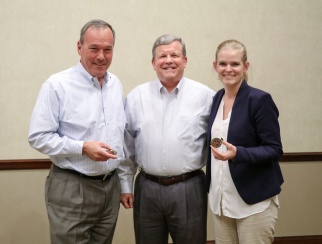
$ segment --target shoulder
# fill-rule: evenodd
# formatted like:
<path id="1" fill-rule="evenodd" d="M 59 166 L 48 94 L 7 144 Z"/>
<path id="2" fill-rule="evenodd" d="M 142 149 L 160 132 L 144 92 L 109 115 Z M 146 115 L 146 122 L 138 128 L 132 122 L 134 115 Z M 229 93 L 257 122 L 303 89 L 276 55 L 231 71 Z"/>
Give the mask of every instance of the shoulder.
<path id="1" fill-rule="evenodd" d="M 210 107 L 212 103 L 215 92 L 207 86 L 199 82 L 184 77 L 180 82 L 179 86 L 179 93 L 181 93 L 181 97 L 187 104 L 191 102 L 191 103 L 196 104 L 202 107 L 210 108 Z"/>
<path id="2" fill-rule="evenodd" d="M 242 85 L 239 92 L 241 96 L 245 96 L 249 99 L 254 100 L 270 99 L 271 99 L 271 95 L 267 92 L 265 91 L 251 86 L 246 83 Z"/>
<path id="3" fill-rule="evenodd" d="M 122 90 L 123 92 L 123 87 L 121 82 L 117 76 L 114 74 L 109 72 L 107 73 L 108 77 L 107 81 L 108 85 L 110 85 L 112 87 L 116 87 Z"/>
<path id="4" fill-rule="evenodd" d="M 207 86 L 201 83 L 191 79 L 184 77 L 180 82 L 178 86 L 179 90 L 179 99 L 181 99 L 186 106 L 203 108 L 207 110 L 207 111 L 210 110 L 213 99 L 215 92 Z"/>
<path id="5" fill-rule="evenodd" d="M 275 103 L 274 102 L 272 97 L 271 94 L 263 90 L 262 90 L 248 85 L 244 88 L 246 89 L 241 89 L 240 95 L 241 96 L 237 95 L 238 102 L 242 102 L 244 100 L 248 106 L 249 107 L 253 109 L 255 111 L 261 111 L 265 113 L 269 114 L 269 111 L 278 111 L 278 110 Z"/>
<path id="6" fill-rule="evenodd" d="M 255 97 L 257 96 L 258 97 L 266 96 L 270 94 L 269 93 L 265 91 L 258 88 L 252 87 L 253 86 L 248 86 L 249 88 L 250 94 Z"/>
<path id="7" fill-rule="evenodd" d="M 118 77 L 114 74 L 110 72 L 108 72 L 107 75 L 108 75 L 108 79 L 109 79 L 115 82 L 120 83 L 120 81 Z"/>
<path id="8" fill-rule="evenodd" d="M 158 89 L 157 80 L 155 80 L 153 81 L 147 82 L 139 85 L 135 87 L 130 91 L 126 97 L 127 104 L 128 103 L 132 103 L 136 101 L 143 101 L 149 100 L 151 96 L 153 96 L 159 91 Z"/>
<path id="9" fill-rule="evenodd" d="M 48 81 L 54 82 L 55 80 L 56 82 L 64 78 L 67 78 L 73 75 L 74 73 L 75 75 L 76 69 L 75 71 L 74 67 L 70 67 L 72 68 L 69 68 L 65 70 L 61 71 L 51 75 L 48 79 Z"/>
<path id="10" fill-rule="evenodd" d="M 56 73 L 51 75 L 46 81 L 52 84 L 66 84 L 66 82 L 78 81 L 80 76 L 80 73 L 77 65 L 74 66 Z"/>
<path id="11" fill-rule="evenodd" d="M 139 85 L 135 87 L 129 92 L 128 96 L 134 96 L 138 94 L 150 92 L 153 90 L 157 90 L 157 80 L 153 80 L 155 81 L 150 81 Z"/>
<path id="12" fill-rule="evenodd" d="M 56 90 L 60 90 L 64 87 L 69 86 L 70 81 L 74 80 L 73 75 L 74 71 L 73 68 L 69 68 L 69 69 L 64 70 L 51 75 L 43 84 L 42 87 L 42 89 Z"/>
<path id="13" fill-rule="evenodd" d="M 184 85 L 186 89 L 189 89 L 193 91 L 202 93 L 203 94 L 207 94 L 213 96 L 215 95 L 215 91 L 210 88 L 204 84 L 203 84 L 200 82 L 184 77 L 183 77 L 182 81 L 185 83 Z"/>

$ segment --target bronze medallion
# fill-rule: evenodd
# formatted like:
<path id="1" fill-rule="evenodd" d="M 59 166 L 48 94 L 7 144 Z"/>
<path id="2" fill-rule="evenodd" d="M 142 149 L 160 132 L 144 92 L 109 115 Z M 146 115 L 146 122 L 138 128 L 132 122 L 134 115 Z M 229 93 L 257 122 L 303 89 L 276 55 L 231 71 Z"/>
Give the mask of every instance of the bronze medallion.
<path id="1" fill-rule="evenodd" d="M 117 152 L 113 149 L 108 149 L 105 151 L 113 155 L 117 155 Z"/>
<path id="2" fill-rule="evenodd" d="M 222 145 L 222 139 L 218 138 L 213 138 L 210 143 L 213 147 L 218 148 Z"/>

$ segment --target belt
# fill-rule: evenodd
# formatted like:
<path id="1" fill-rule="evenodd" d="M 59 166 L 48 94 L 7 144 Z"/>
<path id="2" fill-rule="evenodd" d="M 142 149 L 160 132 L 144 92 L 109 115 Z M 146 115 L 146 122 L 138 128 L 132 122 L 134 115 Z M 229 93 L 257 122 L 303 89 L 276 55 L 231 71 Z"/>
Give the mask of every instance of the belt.
<path id="1" fill-rule="evenodd" d="M 104 175 L 91 176 L 87 175 L 84 174 L 74 170 L 68 169 L 64 169 L 60 168 L 57 166 L 53 164 L 51 164 L 55 167 L 61 170 L 69 172 L 80 177 L 81 177 L 94 180 L 101 180 L 103 181 L 108 180 L 115 174 L 116 170 L 111 171 L 111 172 Z"/>
<path id="2" fill-rule="evenodd" d="M 164 176 L 157 176 L 148 174 L 143 171 L 140 172 L 141 174 L 145 176 L 145 178 L 158 183 L 162 185 L 167 186 L 181 182 L 185 181 L 199 174 L 201 170 L 196 170 L 194 171 L 193 171 L 179 175 L 173 176 L 168 176 L 170 177 Z"/>

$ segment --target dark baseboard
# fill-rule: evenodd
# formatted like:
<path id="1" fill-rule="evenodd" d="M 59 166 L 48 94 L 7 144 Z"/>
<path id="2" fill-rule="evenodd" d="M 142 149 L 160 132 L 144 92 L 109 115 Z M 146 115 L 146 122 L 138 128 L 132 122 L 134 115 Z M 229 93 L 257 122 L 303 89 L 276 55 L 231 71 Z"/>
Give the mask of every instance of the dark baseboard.
<path id="1" fill-rule="evenodd" d="M 275 237 L 274 244 L 321 244 L 322 242 L 322 235 L 317 235 L 313 236 L 302 236 L 284 237 Z M 207 241 L 207 244 L 215 244 L 215 241 Z"/>
<path id="2" fill-rule="evenodd" d="M 315 235 L 313 236 L 302 236 L 284 237 L 276 237 L 274 243 L 275 244 L 321 244 L 322 242 L 322 235 Z"/>

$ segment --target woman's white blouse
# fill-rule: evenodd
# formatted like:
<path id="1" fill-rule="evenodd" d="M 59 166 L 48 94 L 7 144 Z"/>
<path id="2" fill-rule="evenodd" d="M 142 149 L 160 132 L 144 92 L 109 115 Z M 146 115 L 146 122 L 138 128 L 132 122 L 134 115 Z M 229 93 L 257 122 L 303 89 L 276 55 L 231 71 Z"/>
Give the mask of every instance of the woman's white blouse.
<path id="1" fill-rule="evenodd" d="M 262 212 L 270 206 L 271 199 L 265 200 L 259 203 L 251 205 L 246 204 L 242 199 L 238 193 L 231 177 L 229 168 L 228 161 L 224 161 L 216 160 L 211 153 L 212 156 L 211 161 L 212 166 L 211 169 L 211 183 L 209 193 L 209 204 L 211 209 L 213 213 L 219 216 L 222 215 L 232 218 L 242 218 L 258 213 Z M 230 111 L 227 118 L 223 121 L 223 109 L 224 103 L 222 99 L 216 117 L 212 126 L 211 133 L 211 138 L 217 137 L 222 138 L 227 142 L 227 136 L 231 113 Z M 223 152 L 227 150 L 226 146 L 222 145 L 217 149 Z M 277 196 L 271 198 L 278 205 L 279 205 Z"/>

